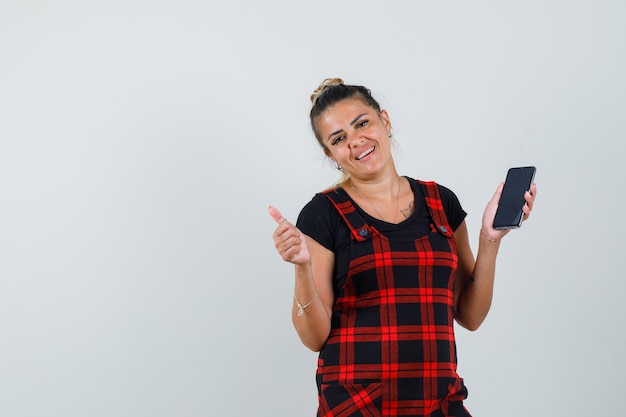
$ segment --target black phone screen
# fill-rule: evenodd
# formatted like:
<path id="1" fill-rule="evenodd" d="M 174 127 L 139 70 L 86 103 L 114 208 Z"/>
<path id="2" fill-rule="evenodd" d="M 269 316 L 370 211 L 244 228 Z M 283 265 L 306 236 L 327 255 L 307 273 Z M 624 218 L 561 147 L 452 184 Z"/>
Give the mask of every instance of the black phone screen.
<path id="1" fill-rule="evenodd" d="M 522 209 L 525 203 L 524 195 L 530 188 L 536 171 L 535 167 L 530 166 L 528 167 L 521 167 L 509 169 L 502 192 L 493 225 L 495 229 L 506 229 L 519 228 L 521 225 L 523 212 Z"/>

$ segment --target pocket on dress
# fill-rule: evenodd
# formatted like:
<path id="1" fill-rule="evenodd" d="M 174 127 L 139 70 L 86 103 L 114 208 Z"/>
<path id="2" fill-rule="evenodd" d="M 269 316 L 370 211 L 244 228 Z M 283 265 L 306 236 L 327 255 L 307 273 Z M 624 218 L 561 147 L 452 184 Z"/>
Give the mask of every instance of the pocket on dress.
<path id="1" fill-rule="evenodd" d="M 382 417 L 382 383 L 371 383 L 369 384 L 347 384 L 343 385 L 337 384 L 322 384 L 320 388 L 319 415 L 329 417 L 356 417 L 360 416 L 375 417 Z"/>

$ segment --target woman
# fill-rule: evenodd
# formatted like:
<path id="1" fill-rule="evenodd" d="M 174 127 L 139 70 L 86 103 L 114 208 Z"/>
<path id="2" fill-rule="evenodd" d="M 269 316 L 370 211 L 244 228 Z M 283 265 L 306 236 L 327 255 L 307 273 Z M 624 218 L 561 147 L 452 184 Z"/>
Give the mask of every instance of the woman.
<path id="1" fill-rule="evenodd" d="M 319 416 L 470 416 L 463 404 L 468 392 L 457 373 L 453 320 L 469 330 L 476 330 L 486 317 L 492 300 L 496 257 L 501 240 L 508 231 L 493 229 L 492 224 L 502 188 L 502 183 L 484 211 L 476 260 L 470 248 L 464 212 L 455 195 L 449 189 L 431 182 L 418 181 L 397 174 L 391 151 L 392 129 L 388 113 L 382 109 L 366 87 L 346 85 L 339 79 L 326 79 L 312 95 L 311 126 L 324 152 L 343 174 L 343 179 L 336 187 L 316 195 L 302 210 L 296 225 L 291 224 L 272 206 L 269 213 L 279 224 L 273 235 L 276 248 L 283 260 L 295 264 L 295 293 L 292 316 L 294 325 L 301 340 L 311 350 L 320 352 L 317 373 Z M 530 215 L 536 192 L 534 183 L 525 195 L 524 220 Z"/>

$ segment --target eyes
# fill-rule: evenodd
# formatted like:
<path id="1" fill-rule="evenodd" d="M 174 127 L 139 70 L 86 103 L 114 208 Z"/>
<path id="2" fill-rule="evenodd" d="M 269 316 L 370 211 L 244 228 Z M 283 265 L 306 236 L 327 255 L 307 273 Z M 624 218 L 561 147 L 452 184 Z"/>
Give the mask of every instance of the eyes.
<path id="1" fill-rule="evenodd" d="M 338 145 L 340 143 L 346 138 L 344 131 L 337 136 L 333 137 L 330 142 L 332 146 Z M 369 121 L 370 120 L 364 119 L 363 119 L 354 124 L 355 129 L 360 129 L 364 128 L 368 125 Z"/>

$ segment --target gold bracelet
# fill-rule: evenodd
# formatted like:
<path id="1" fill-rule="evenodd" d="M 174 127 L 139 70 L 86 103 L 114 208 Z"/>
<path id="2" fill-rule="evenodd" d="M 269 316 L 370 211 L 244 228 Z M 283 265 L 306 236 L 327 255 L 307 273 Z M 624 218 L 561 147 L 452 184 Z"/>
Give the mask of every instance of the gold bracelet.
<path id="1" fill-rule="evenodd" d="M 310 302 L 304 305 L 301 305 L 298 300 L 294 293 L 294 298 L 296 302 L 298 308 L 299 308 L 298 312 L 298 316 L 302 316 L 305 309 L 311 305 L 315 300 L 318 296 L 318 291 L 316 287 L 314 298 L 313 296 L 313 298 Z"/>
<path id="2" fill-rule="evenodd" d="M 480 229 L 481 234 L 482 234 L 486 237 L 488 241 L 496 243 L 500 241 L 498 240 L 493 239 L 482 229 Z"/>

